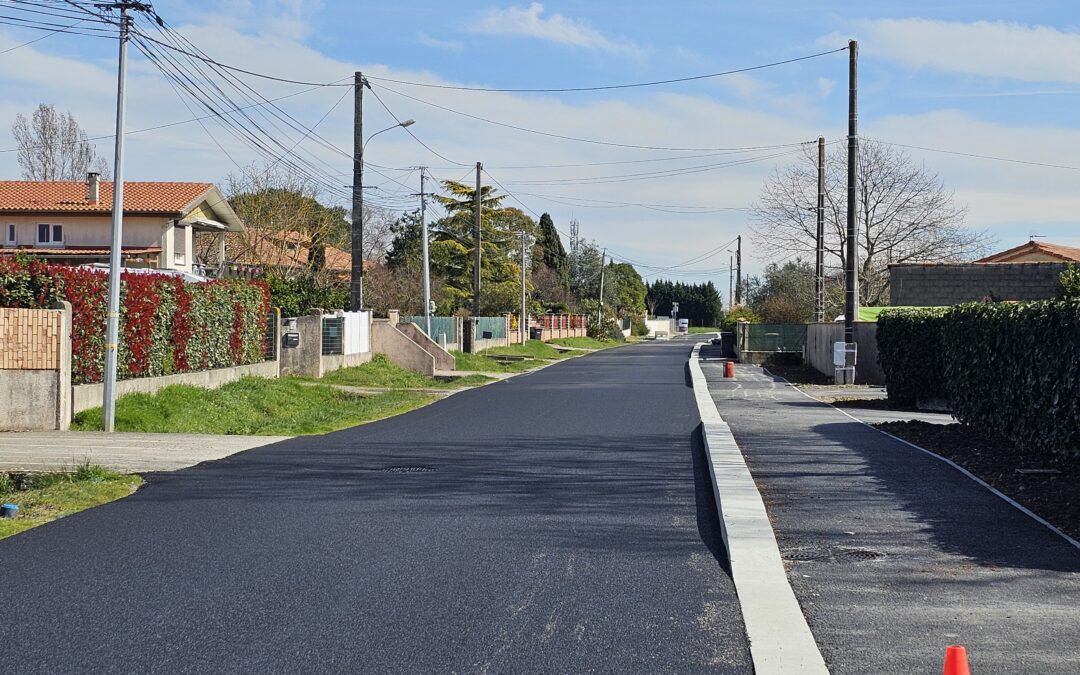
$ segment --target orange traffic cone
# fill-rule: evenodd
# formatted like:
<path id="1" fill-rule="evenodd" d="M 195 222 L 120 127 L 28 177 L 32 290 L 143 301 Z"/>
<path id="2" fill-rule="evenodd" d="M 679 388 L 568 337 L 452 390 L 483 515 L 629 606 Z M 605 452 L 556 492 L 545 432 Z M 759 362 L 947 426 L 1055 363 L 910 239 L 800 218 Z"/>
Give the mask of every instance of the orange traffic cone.
<path id="1" fill-rule="evenodd" d="M 726 361 L 724 369 L 724 378 L 734 378 L 735 374 L 734 361 Z"/>
<path id="2" fill-rule="evenodd" d="M 943 675 L 970 675 L 970 673 L 965 647 L 958 645 L 947 646 L 945 658 Z"/>

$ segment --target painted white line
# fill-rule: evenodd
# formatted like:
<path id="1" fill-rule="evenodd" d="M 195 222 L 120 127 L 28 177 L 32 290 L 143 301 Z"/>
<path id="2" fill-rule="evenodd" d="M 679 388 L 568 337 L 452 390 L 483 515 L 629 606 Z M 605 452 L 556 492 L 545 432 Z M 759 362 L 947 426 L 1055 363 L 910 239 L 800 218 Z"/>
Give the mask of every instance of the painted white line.
<path id="1" fill-rule="evenodd" d="M 1063 531 L 1014 500 L 960 465 L 947 458 L 933 452 L 909 441 L 889 433 L 836 407 L 815 398 L 784 379 L 770 372 L 770 376 L 774 377 L 783 382 L 808 398 L 831 408 L 851 419 L 912 448 L 920 451 L 952 467 L 1062 538 L 1075 548 L 1080 549 L 1080 542 L 1070 536 Z"/>
<path id="2" fill-rule="evenodd" d="M 709 392 L 705 376 L 697 359 L 703 342 L 693 348 L 689 363 L 695 395 L 702 423 L 703 435 L 722 532 L 749 641 L 756 675 L 809 674 L 829 673 L 788 580 L 773 531 L 761 496 L 727 423 L 722 418 Z"/>

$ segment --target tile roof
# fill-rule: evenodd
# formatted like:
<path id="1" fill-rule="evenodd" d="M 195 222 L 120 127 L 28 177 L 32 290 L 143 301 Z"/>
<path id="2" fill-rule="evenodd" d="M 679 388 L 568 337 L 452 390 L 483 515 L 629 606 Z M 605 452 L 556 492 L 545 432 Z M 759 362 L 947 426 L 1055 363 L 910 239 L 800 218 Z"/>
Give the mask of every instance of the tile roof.
<path id="1" fill-rule="evenodd" d="M 1064 261 L 1080 262 L 1080 248 L 1072 247 L 1032 240 L 1024 244 L 989 256 L 976 261 L 978 263 L 992 263 L 1015 262 L 1027 255 L 1036 254 L 1042 254 L 1058 258 Z"/>
<path id="2" fill-rule="evenodd" d="M 7 254 L 27 253 L 34 255 L 92 256 L 107 255 L 111 252 L 111 248 L 79 247 L 49 248 L 41 247 L 21 247 L 19 248 L 0 248 L 0 255 Z M 122 247 L 122 255 L 129 255 L 161 253 L 162 249 L 158 247 Z"/>
<path id="3" fill-rule="evenodd" d="M 87 202 L 87 183 L 83 181 L 0 181 L 0 213 L 39 212 L 111 213 L 113 196 L 113 181 L 100 181 L 100 197 L 97 203 Z M 187 206 L 215 186 L 210 183 L 162 182 L 124 182 L 124 213 L 147 213 L 178 214 Z"/>

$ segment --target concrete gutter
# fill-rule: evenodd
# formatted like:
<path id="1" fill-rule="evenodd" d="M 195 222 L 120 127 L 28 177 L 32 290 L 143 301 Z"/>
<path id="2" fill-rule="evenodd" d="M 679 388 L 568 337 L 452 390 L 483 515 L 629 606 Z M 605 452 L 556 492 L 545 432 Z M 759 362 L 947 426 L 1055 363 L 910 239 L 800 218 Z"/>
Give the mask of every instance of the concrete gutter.
<path id="1" fill-rule="evenodd" d="M 788 580 L 773 530 L 759 491 L 731 432 L 715 405 L 699 362 L 700 342 L 693 347 L 689 364 L 722 531 L 722 536 L 728 553 L 734 585 L 739 598 L 755 670 L 758 675 L 827 674 L 828 670 Z"/>

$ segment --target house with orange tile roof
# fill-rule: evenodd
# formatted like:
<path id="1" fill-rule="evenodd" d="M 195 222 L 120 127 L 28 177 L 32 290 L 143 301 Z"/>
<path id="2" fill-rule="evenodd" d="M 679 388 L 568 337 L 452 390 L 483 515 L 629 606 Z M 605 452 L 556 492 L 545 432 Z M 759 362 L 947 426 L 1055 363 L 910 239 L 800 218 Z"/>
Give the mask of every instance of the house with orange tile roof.
<path id="1" fill-rule="evenodd" d="M 1080 248 L 1061 245 L 1038 241 L 1033 239 L 1024 244 L 986 257 L 974 262 L 979 263 L 1012 263 L 1035 262 L 1067 262 L 1080 263 Z"/>
<path id="2" fill-rule="evenodd" d="M 89 173 L 86 181 L 0 181 L 0 255 L 12 255 L 22 250 L 53 262 L 75 265 L 108 262 L 111 246 L 111 217 L 114 183 L 100 180 L 97 173 Z M 121 256 L 123 266 L 164 269 L 192 272 L 195 261 L 194 237 L 198 233 L 214 233 L 218 241 L 219 259 L 225 259 L 226 234 L 243 232 L 244 225 L 217 187 L 210 183 L 164 182 L 125 182 L 122 249 Z"/>

